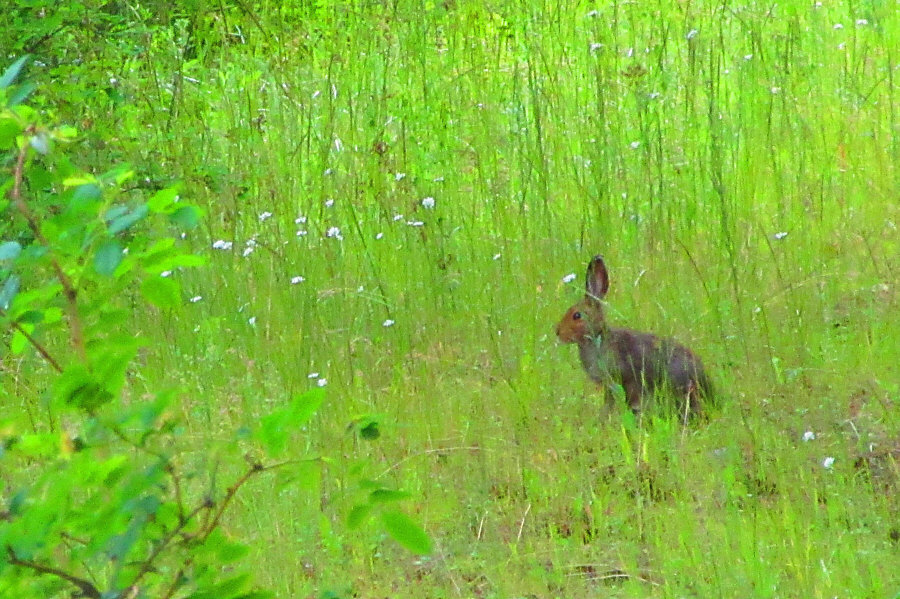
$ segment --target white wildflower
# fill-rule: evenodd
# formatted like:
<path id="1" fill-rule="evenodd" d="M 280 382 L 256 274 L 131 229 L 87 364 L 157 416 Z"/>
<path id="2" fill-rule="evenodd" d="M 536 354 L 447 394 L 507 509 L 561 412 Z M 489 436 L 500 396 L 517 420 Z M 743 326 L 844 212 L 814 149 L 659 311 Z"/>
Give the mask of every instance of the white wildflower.
<path id="1" fill-rule="evenodd" d="M 493 256 L 493 260 L 496 261 L 500 259 L 502 255 L 501 253 L 498 253 Z"/>
<path id="2" fill-rule="evenodd" d="M 299 216 L 294 220 L 295 224 L 305 224 L 307 221 L 307 217 L 302 215 L 300 216 Z"/>
<path id="3" fill-rule="evenodd" d="M 326 386 L 328 382 L 326 378 L 319 378 L 316 383 L 318 387 L 322 387 Z"/>
<path id="4" fill-rule="evenodd" d="M 743 58 L 746 61 L 750 61 L 753 57 L 754 56 L 751 52 L 751 54 L 744 55 Z"/>
<path id="5" fill-rule="evenodd" d="M 403 220 L 403 218 L 404 218 L 402 214 L 395 214 L 392 218 L 392 220 L 396 222 L 397 221 Z"/>
<path id="6" fill-rule="evenodd" d="M 690 40 L 697 36 L 699 32 L 695 29 L 691 29 L 686 35 L 686 40 Z"/>
<path id="7" fill-rule="evenodd" d="M 171 270 L 167 270 L 160 273 L 161 278 L 162 277 L 168 277 L 172 275 L 172 271 Z"/>
<path id="8" fill-rule="evenodd" d="M 576 275 L 575 273 L 571 273 L 566 275 L 562 278 L 562 282 L 568 284 L 566 283 L 570 283 L 576 279 Z"/>
<path id="9" fill-rule="evenodd" d="M 232 249 L 233 245 L 233 241 L 217 240 L 212 245 L 213 249 L 224 250 L 228 250 Z"/>
<path id="10" fill-rule="evenodd" d="M 829 456 L 824 459 L 822 463 L 822 466 L 827 469 L 831 469 L 835 462 L 835 458 Z"/>
<path id="11" fill-rule="evenodd" d="M 429 196 L 422 199 L 421 204 L 424 208 L 429 209 L 433 209 L 435 205 L 435 200 L 434 198 Z"/>
<path id="12" fill-rule="evenodd" d="M 189 299 L 190 303 L 196 303 L 202 300 L 203 299 L 202 296 L 198 295 L 191 298 Z"/>
<path id="13" fill-rule="evenodd" d="M 636 149 L 640 147 L 641 143 L 640 141 L 634 141 L 630 143 L 631 150 L 632 149 Z"/>
<path id="14" fill-rule="evenodd" d="M 258 217 L 260 222 L 263 222 L 267 220 L 273 216 L 272 212 L 268 211 L 263 211 L 265 212 L 260 213 Z"/>
<path id="15" fill-rule="evenodd" d="M 424 222 L 422 221 L 407 221 L 406 225 L 414 227 L 420 227 L 424 226 Z"/>
<path id="16" fill-rule="evenodd" d="M 383 327 L 390 327 L 394 325 L 395 323 L 395 321 L 391 319 L 386 319 L 383 323 Z"/>
<path id="17" fill-rule="evenodd" d="M 807 442 L 815 439 L 816 437 L 815 433 L 810 430 L 803 433 L 802 440 L 805 442 Z"/>
<path id="18" fill-rule="evenodd" d="M 834 30 L 840 30 L 844 28 L 843 24 L 839 23 L 836 23 L 833 27 Z"/>
<path id="19" fill-rule="evenodd" d="M 305 277 L 297 275 L 299 276 L 296 276 L 292 277 L 290 281 L 292 285 L 295 285 L 301 283 L 305 281 Z"/>
<path id="20" fill-rule="evenodd" d="M 594 42 L 592 44 L 591 42 L 589 49 L 592 54 L 596 53 L 601 50 L 604 46 L 604 43 Z"/>
<path id="21" fill-rule="evenodd" d="M 395 181 L 399 181 L 406 177 L 406 174 L 404 173 L 395 173 Z"/>
<path id="22" fill-rule="evenodd" d="M 869 24 L 868 20 L 864 18 L 860 18 L 862 19 L 857 19 L 855 23 L 858 26 L 865 26 Z"/>
<path id="23" fill-rule="evenodd" d="M 307 235 L 309 233 L 305 230 L 297 230 L 296 232 L 296 236 L 299 237 L 303 237 Z"/>
<path id="24" fill-rule="evenodd" d="M 344 239 L 343 238 L 339 227 L 333 226 L 328 229 L 326 233 L 326 237 L 340 240 Z"/>
<path id="25" fill-rule="evenodd" d="M 248 324 L 252 326 L 255 326 L 256 322 L 256 318 L 255 316 L 248 318 Z"/>
<path id="26" fill-rule="evenodd" d="M 376 234 L 375 237 L 376 240 L 379 240 L 383 238 L 383 234 L 384 233 L 380 232 Z"/>
<path id="27" fill-rule="evenodd" d="M 319 378 L 320 374 L 319 372 L 312 372 L 307 375 L 309 379 Z"/>
<path id="28" fill-rule="evenodd" d="M 334 205 L 334 201 L 333 199 L 329 199 L 325 201 L 324 204 L 326 208 L 330 208 Z"/>
<path id="29" fill-rule="evenodd" d="M 774 234 L 773 236 L 775 240 L 781 240 L 785 238 L 788 234 L 788 232 L 786 231 L 782 231 Z"/>

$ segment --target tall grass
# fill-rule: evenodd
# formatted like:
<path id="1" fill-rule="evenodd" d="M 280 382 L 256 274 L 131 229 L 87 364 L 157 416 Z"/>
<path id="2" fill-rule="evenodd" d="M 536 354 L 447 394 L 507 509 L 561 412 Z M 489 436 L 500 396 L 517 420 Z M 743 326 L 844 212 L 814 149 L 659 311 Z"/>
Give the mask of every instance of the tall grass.
<path id="1" fill-rule="evenodd" d="M 497 3 L 451 0 L 437 3 L 263 3 L 254 17 L 234 7 L 211 16 L 195 60 L 177 60 L 180 39 L 163 40 L 116 75 L 137 106 L 122 141 L 131 162 L 183 178 L 184 193 L 207 208 L 206 237 L 194 239 L 212 265 L 184 282 L 199 299 L 177 314 L 144 314 L 137 325 L 154 342 L 148 356 L 156 385 L 178 382 L 199 444 L 225 424 L 247 421 L 296 390 L 327 382 L 328 404 L 298 455 L 317 451 L 333 459 L 312 494 L 283 495 L 262 488 L 242 506 L 241 532 L 256 536 L 260 578 L 286 598 L 333 590 L 340 596 L 533 597 L 622 596 L 893 597 L 900 587 L 897 564 L 900 359 L 896 313 L 900 241 L 897 53 L 900 24 L 891 3 Z M 610 317 L 614 322 L 677 337 L 702 354 L 725 399 L 711 423 L 682 430 L 671 422 L 604 413 L 569 348 L 556 346 L 552 324 L 580 293 L 585 263 L 594 253 L 604 253 L 611 270 Z M 368 530 L 347 530 L 348 473 L 357 467 L 414 494 L 417 516 L 437 541 L 437 554 L 414 560 Z M 383 436 L 372 443 L 357 438 L 346 427 L 363 414 L 379 420 Z M 216 239 L 234 242 L 231 250 L 211 249 Z"/>

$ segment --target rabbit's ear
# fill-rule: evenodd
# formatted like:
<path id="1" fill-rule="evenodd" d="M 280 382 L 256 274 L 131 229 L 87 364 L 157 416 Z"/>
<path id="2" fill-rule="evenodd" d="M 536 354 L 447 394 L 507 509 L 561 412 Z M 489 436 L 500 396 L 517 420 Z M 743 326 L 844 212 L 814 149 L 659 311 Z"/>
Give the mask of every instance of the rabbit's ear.
<path id="1" fill-rule="evenodd" d="M 588 299 L 599 300 L 603 299 L 608 291 L 609 283 L 608 273 L 604 262 L 602 256 L 596 255 L 590 262 L 587 269 L 586 282 L 586 296 Z"/>

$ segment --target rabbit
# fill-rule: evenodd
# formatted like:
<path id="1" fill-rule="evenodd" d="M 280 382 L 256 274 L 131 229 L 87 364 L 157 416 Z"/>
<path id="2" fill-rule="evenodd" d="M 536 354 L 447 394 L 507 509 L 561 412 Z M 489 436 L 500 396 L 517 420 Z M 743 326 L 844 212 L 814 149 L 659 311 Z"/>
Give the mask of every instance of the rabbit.
<path id="1" fill-rule="evenodd" d="M 684 417 L 702 415 L 704 401 L 712 399 L 713 389 L 699 357 L 685 346 L 671 339 L 663 339 L 655 335 L 624 328 L 611 327 L 604 316 L 603 301 L 609 287 L 609 276 L 602 256 L 597 255 L 589 263 L 587 268 L 585 297 L 568 310 L 556 327 L 556 335 L 562 343 L 578 344 L 581 363 L 590 378 L 604 388 L 608 406 L 613 404 L 612 385 L 619 384 L 623 387 L 629 406 L 636 415 L 640 412 L 644 402 L 658 391 L 670 393 L 680 400 L 679 411 Z"/>

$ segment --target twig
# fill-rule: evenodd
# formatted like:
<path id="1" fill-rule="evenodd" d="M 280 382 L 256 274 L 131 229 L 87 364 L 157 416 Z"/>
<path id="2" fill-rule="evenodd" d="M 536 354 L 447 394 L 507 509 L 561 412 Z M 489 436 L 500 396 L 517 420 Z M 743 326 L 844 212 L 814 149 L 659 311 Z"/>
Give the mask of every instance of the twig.
<path id="1" fill-rule="evenodd" d="M 531 503 L 529 503 L 521 519 L 516 541 L 518 543 L 521 539 L 526 519 L 531 509 Z"/>
<path id="2" fill-rule="evenodd" d="M 218 526 L 221 518 L 229 504 L 236 494 L 239 489 L 253 476 L 273 467 L 267 468 L 258 463 L 254 463 L 249 470 L 242 475 L 237 481 L 228 488 L 224 497 L 212 519 L 206 526 L 206 530 L 202 534 L 201 539 L 205 540 Z"/>
<path id="3" fill-rule="evenodd" d="M 55 360 L 49 352 L 17 322 L 13 322 L 11 326 L 25 338 L 57 372 L 62 373 L 63 370 L 59 363 Z M 4 311 L 0 310 L 0 314 L 5 315 Z"/>
<path id="4" fill-rule="evenodd" d="M 82 362 L 86 362 L 86 353 L 82 326 L 77 307 L 77 291 L 71 280 L 65 272 L 51 250 L 51 246 L 41 230 L 37 218 L 22 197 L 21 188 L 28 145 L 24 143 L 19 152 L 14 171 L 14 184 L 11 193 L 11 198 L 17 209 L 26 220 L 36 240 L 47 249 L 50 262 L 62 286 L 66 301 L 65 305 L 71 332 L 71 340 L 74 348 Z M 26 133 L 34 133 L 34 127 L 29 127 Z"/>
<path id="5" fill-rule="evenodd" d="M 61 570 L 18 558 L 11 546 L 6 547 L 10 565 L 28 568 L 42 574 L 49 574 L 65 580 L 78 588 L 83 596 L 92 599 L 101 599 L 101 593 L 91 582 L 81 578 L 76 577 Z"/>

